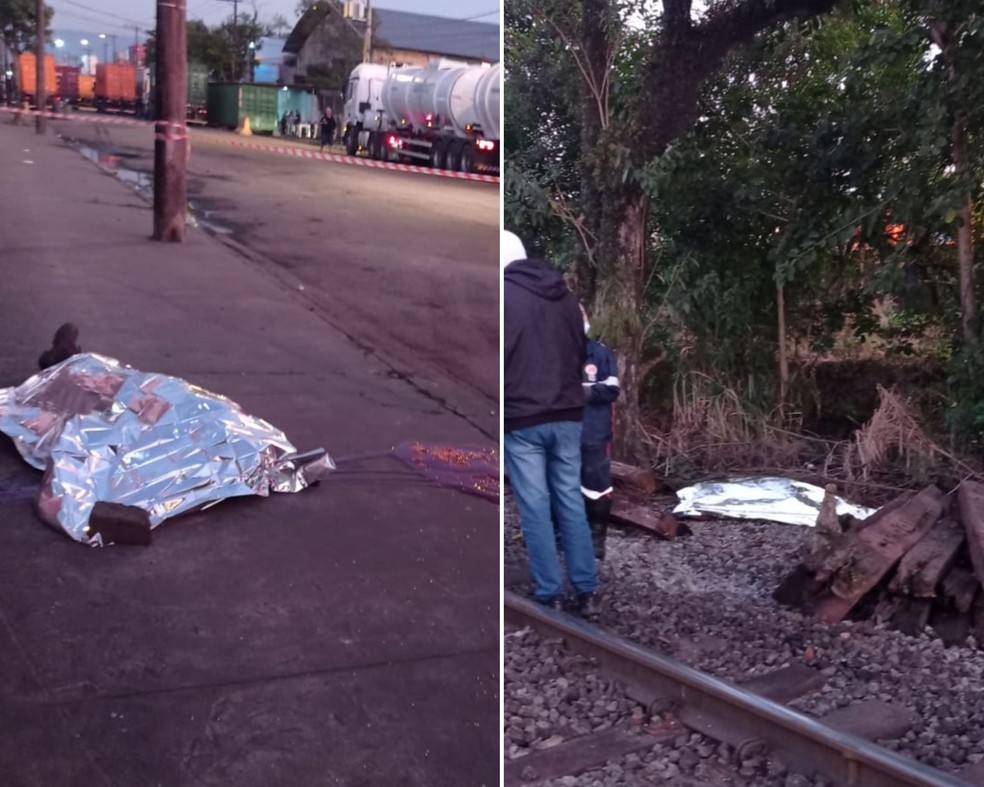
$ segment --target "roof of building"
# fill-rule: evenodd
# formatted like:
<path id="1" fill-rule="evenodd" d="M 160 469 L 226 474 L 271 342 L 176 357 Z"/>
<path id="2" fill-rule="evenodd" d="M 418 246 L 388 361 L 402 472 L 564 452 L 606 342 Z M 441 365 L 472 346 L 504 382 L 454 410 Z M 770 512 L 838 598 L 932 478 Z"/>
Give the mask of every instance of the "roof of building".
<path id="1" fill-rule="evenodd" d="M 373 16 L 376 22 L 375 35 L 391 48 L 494 62 L 499 61 L 499 25 L 378 8 L 373 8 Z M 284 45 L 284 52 L 298 53 L 312 33 L 329 13 L 337 13 L 337 10 L 318 5 L 311 8 L 301 17 Z"/>

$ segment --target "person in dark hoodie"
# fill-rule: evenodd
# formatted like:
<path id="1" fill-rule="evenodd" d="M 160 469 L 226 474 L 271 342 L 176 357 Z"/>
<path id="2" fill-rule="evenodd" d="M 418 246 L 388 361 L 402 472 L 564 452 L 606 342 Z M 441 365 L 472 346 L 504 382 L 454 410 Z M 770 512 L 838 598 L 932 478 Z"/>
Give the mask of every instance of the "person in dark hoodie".
<path id="1" fill-rule="evenodd" d="M 551 515 L 556 516 L 576 611 L 589 619 L 597 616 L 598 572 L 580 487 L 581 463 L 581 425 L 586 398 L 582 387 L 582 371 L 586 358 L 586 344 L 580 307 L 559 272 L 544 260 L 528 259 L 521 241 L 511 232 L 503 232 L 502 251 L 504 266 L 503 315 L 504 351 L 504 461 L 517 504 L 534 586 L 534 599 L 559 610 L 564 598 L 564 584 Z"/>

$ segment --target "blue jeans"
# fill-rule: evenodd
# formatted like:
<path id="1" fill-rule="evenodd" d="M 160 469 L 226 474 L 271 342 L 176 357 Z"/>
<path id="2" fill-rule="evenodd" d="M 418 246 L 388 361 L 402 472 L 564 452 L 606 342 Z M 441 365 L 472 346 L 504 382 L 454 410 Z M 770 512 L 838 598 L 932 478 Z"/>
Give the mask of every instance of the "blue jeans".
<path id="1" fill-rule="evenodd" d="M 557 422 L 544 424 L 507 433 L 504 438 L 504 458 L 512 489 L 516 499 L 537 601 L 547 601 L 563 594 L 563 579 L 551 516 L 552 509 L 556 515 L 571 585 L 578 594 L 595 592 L 598 587 L 598 578 L 590 531 L 587 521 L 580 486 L 581 424 L 577 422 Z"/>

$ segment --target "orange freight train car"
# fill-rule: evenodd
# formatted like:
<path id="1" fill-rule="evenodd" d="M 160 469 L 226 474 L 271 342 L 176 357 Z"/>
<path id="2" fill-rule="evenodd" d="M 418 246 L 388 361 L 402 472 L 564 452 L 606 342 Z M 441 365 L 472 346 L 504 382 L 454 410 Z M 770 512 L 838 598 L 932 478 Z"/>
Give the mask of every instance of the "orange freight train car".
<path id="1" fill-rule="evenodd" d="M 118 63 L 97 64 L 95 79 L 95 102 L 97 109 L 115 108 L 120 109 L 133 109 L 136 104 L 136 71 L 134 65 Z"/>
<path id="2" fill-rule="evenodd" d="M 21 94 L 33 101 L 37 88 L 37 59 L 34 53 L 26 52 L 18 55 L 18 67 L 20 79 Z M 54 56 L 46 54 L 44 64 L 44 85 L 47 98 L 54 96 L 57 90 L 57 81 Z"/>
<path id="3" fill-rule="evenodd" d="M 95 77 L 90 75 L 79 74 L 79 102 L 90 106 L 93 103 L 95 95 Z"/>

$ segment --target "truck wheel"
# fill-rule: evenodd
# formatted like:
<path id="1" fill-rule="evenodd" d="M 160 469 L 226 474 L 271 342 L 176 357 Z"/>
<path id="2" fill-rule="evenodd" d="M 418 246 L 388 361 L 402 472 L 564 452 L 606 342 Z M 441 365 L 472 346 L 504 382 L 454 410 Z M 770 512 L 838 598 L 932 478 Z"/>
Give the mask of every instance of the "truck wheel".
<path id="1" fill-rule="evenodd" d="M 432 145 L 430 157 L 430 165 L 435 169 L 443 169 L 445 165 L 445 147 L 443 142 L 438 141 Z"/>
<path id="2" fill-rule="evenodd" d="M 385 144 L 385 138 L 382 132 L 373 132 L 370 142 L 370 146 L 372 151 L 372 158 L 381 161 L 387 160 L 387 154 Z"/>
<path id="3" fill-rule="evenodd" d="M 460 169 L 461 161 L 461 157 L 462 143 L 459 141 L 449 145 L 446 155 L 446 168 L 451 171 L 457 171 Z"/>
<path id="4" fill-rule="evenodd" d="M 461 150 L 460 163 L 459 171 L 463 173 L 472 173 L 474 166 L 474 162 L 475 158 L 473 149 L 470 143 L 466 143 Z"/>
<path id="5" fill-rule="evenodd" d="M 348 130 L 345 139 L 345 147 L 346 151 L 349 156 L 355 156 L 358 149 L 358 133 L 354 128 Z"/>

